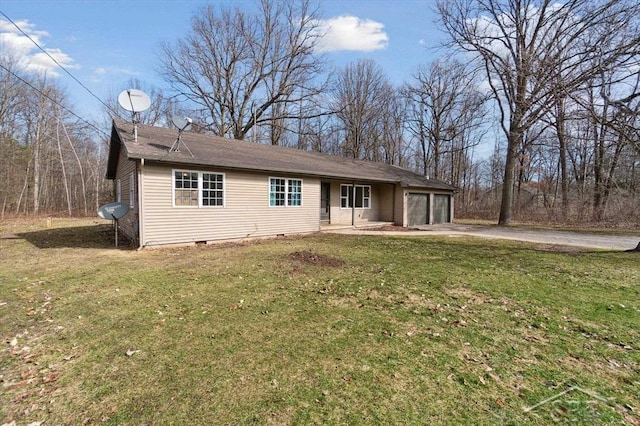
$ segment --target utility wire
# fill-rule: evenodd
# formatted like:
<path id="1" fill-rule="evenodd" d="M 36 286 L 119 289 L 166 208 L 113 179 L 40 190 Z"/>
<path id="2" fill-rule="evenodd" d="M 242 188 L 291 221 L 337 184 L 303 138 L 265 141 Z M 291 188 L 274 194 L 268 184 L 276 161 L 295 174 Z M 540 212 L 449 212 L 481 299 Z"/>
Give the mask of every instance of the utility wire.
<path id="1" fill-rule="evenodd" d="M 42 47 L 29 35 L 18 26 L 12 19 L 7 16 L 4 12 L 0 11 L 0 14 L 3 16 L 12 24 L 26 37 L 32 42 L 44 53 L 58 66 L 63 70 L 74 80 L 90 94 L 116 116 L 120 115 L 108 105 L 72 74 Z"/>
<path id="2" fill-rule="evenodd" d="M 110 136 L 104 130 L 99 128 L 92 123 L 81 117 L 44 92 L 31 84 L 31 83 L 19 76 L 9 69 L 5 67 L 1 62 L 0 67 L 42 95 L 60 107 L 80 120 L 107 137 Z"/>

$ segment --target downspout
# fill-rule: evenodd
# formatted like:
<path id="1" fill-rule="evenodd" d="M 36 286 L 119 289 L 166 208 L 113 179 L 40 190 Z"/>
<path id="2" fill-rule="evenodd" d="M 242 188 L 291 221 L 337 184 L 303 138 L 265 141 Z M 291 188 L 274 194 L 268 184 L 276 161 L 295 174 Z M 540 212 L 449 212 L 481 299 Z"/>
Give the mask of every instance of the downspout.
<path id="1" fill-rule="evenodd" d="M 144 234 L 143 229 L 143 195 L 143 178 L 144 158 L 142 158 L 138 170 L 138 180 L 137 189 L 138 191 L 137 196 L 138 204 L 137 202 L 138 212 L 138 232 L 139 246 L 137 249 L 139 252 L 143 247 L 143 238 Z"/>

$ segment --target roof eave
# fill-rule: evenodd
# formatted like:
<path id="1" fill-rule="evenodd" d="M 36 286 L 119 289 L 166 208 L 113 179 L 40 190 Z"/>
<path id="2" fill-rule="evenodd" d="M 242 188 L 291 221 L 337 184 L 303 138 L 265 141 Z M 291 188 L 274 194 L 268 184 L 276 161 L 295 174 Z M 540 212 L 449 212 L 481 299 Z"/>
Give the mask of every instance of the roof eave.
<path id="1" fill-rule="evenodd" d="M 324 179 L 337 179 L 351 181 L 382 183 L 393 184 L 399 184 L 400 182 L 395 180 L 357 176 L 351 175 L 314 173 L 309 171 L 290 168 L 262 168 L 242 167 L 207 161 L 197 161 L 193 159 L 172 157 L 174 158 L 169 159 L 165 156 L 142 155 L 131 154 L 127 157 L 132 160 L 145 160 L 145 162 L 152 162 L 161 163 L 167 165 L 192 166 L 202 166 L 249 172 L 257 172 L 278 173 L 290 175 L 305 176 L 314 177 Z"/>

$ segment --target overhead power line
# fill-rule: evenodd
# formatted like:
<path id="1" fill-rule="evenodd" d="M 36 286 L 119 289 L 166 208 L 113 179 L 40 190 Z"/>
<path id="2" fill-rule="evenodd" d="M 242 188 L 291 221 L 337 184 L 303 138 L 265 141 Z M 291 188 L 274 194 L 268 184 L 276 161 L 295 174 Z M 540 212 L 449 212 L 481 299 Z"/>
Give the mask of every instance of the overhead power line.
<path id="1" fill-rule="evenodd" d="M 9 69 L 5 67 L 1 62 L 0 67 L 21 81 L 25 84 L 45 97 L 66 111 L 91 127 L 101 133 L 107 137 L 110 136 L 102 129 L 101 129 L 94 124 L 81 117 L 44 92 L 38 88 L 34 86 L 29 82 Z"/>
<path id="2" fill-rule="evenodd" d="M 75 81 L 90 94 L 115 115 L 118 116 L 118 113 L 112 107 L 108 105 L 101 99 L 96 95 L 85 85 L 68 70 L 61 64 L 43 48 L 28 34 L 10 18 L 4 12 L 0 11 L 0 14 L 3 16 L 26 37 L 36 46 L 51 59 L 54 63 L 64 71 Z"/>

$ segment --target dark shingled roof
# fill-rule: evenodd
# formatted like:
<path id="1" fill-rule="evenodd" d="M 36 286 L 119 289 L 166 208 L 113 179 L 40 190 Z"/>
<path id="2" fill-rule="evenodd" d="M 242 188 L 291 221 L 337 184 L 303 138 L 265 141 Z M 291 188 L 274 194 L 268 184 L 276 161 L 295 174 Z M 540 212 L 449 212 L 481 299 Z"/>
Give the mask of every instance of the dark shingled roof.
<path id="1" fill-rule="evenodd" d="M 175 165 L 208 166 L 228 169 L 260 171 L 359 181 L 398 183 L 406 187 L 416 187 L 454 191 L 454 187 L 438 180 L 430 179 L 404 168 L 386 164 L 352 159 L 296 149 L 255 143 L 189 132 L 182 132 L 180 152 L 169 152 L 177 137 L 177 130 L 150 126 L 137 126 L 137 143 L 134 139 L 132 123 L 114 119 L 112 130 L 110 150 L 107 171 L 107 179 L 114 179 L 121 146 L 125 148 L 125 156 L 130 159 L 139 159 Z"/>

